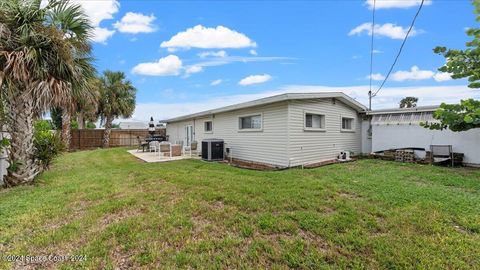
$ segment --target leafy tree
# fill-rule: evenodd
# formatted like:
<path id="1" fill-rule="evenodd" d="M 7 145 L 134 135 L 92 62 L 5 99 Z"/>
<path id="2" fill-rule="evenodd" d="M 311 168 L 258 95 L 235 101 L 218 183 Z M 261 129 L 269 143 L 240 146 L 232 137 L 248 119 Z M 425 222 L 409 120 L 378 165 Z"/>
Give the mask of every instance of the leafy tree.
<path id="1" fill-rule="evenodd" d="M 405 97 L 400 101 L 399 106 L 401 108 L 410 108 L 415 107 L 417 106 L 418 98 L 416 97 Z"/>
<path id="2" fill-rule="evenodd" d="M 427 123 L 420 124 L 431 129 L 436 130 L 442 130 L 448 128 L 453 131 L 465 131 L 471 129 L 480 127 L 480 102 L 472 99 L 463 100 L 458 104 L 442 104 L 438 110 L 434 112 L 434 118 L 440 121 L 439 122 Z"/>
<path id="3" fill-rule="evenodd" d="M 4 180 L 7 186 L 13 186 L 32 183 L 41 169 L 35 154 L 33 121 L 35 117 L 55 106 L 62 106 L 73 98 L 78 91 L 82 91 L 85 80 L 92 71 L 89 41 L 92 27 L 80 27 L 88 25 L 88 20 L 79 5 L 72 4 L 69 0 L 50 0 L 46 6 L 42 7 L 41 0 L 9 0 L 0 2 L 0 88 L 5 96 L 6 113 L 7 117 L 6 122 L 8 131 L 11 137 L 11 146 L 9 150 L 9 161 L 11 165 Z M 67 19 L 76 23 L 66 24 Z"/>
<path id="4" fill-rule="evenodd" d="M 128 80 L 123 72 L 114 72 L 106 70 L 101 78 L 102 86 L 100 89 L 99 112 L 102 122 L 105 121 L 105 130 L 103 140 L 103 147 L 109 147 L 110 134 L 112 127 L 112 123 L 115 118 L 122 117 L 126 118 L 131 116 L 135 108 L 135 100 L 136 90 L 132 83 Z"/>
<path id="5" fill-rule="evenodd" d="M 470 28 L 465 33 L 473 39 L 465 44 L 467 48 L 463 50 L 455 49 L 448 49 L 445 47 L 435 47 L 434 52 L 445 57 L 446 61 L 445 65 L 439 68 L 440 71 L 450 73 L 453 79 L 468 78 L 470 88 L 480 88 L 480 28 Z M 463 100 L 458 104 L 449 105 L 444 103 L 441 104 L 439 109 L 434 114 L 434 118 L 438 120 L 438 123 L 422 123 L 422 126 L 435 130 L 449 129 L 453 131 L 463 131 L 480 127 L 480 102 L 472 99 Z M 480 1 L 473 1 L 476 13 L 480 14 Z M 480 21 L 480 16 L 477 16 L 477 21 Z"/>

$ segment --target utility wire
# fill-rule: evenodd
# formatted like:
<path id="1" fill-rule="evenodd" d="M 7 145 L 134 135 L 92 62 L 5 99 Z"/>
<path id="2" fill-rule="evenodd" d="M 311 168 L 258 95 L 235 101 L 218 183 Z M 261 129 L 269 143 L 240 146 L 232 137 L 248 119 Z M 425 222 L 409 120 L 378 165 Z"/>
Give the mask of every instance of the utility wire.
<path id="1" fill-rule="evenodd" d="M 382 88 L 388 79 L 400 55 L 402 51 L 408 37 L 411 31 L 412 30 L 416 20 L 424 4 L 424 0 L 422 0 L 422 1 L 415 15 L 409 28 L 397 54 L 394 61 L 389 70 L 387 74 L 382 83 L 378 89 L 372 96 L 373 97 L 375 97 Z"/>
<path id="2" fill-rule="evenodd" d="M 370 62 L 370 67 L 369 86 L 369 110 L 371 110 L 371 106 L 372 88 L 372 82 L 373 64 L 373 60 L 374 42 L 374 38 L 375 18 L 375 14 L 376 0 L 373 0 L 373 7 L 372 18 L 371 37 L 371 43 Z"/>

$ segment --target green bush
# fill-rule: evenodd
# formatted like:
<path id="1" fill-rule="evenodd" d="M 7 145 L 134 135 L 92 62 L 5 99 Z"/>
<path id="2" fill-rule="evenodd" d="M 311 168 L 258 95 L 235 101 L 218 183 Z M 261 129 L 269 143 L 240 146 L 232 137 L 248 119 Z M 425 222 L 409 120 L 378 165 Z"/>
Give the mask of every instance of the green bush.
<path id="1" fill-rule="evenodd" d="M 58 133 L 54 132 L 51 123 L 45 120 L 37 120 L 34 125 L 34 134 L 35 156 L 37 160 L 39 160 L 43 169 L 47 169 L 51 163 L 54 158 L 59 155 L 64 148 L 60 137 Z"/>
<path id="2" fill-rule="evenodd" d="M 95 129 L 96 127 L 95 123 L 88 121 L 86 124 L 86 128 L 89 129 Z"/>

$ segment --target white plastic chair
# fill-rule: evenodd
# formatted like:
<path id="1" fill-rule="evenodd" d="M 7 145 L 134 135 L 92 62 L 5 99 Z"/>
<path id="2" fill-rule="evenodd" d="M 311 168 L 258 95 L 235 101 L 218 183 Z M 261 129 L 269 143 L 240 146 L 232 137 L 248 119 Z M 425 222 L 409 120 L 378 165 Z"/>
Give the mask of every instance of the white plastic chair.
<path id="1" fill-rule="evenodd" d="M 150 142 L 149 147 L 149 151 L 150 153 L 153 149 L 154 152 L 157 152 L 159 147 L 159 142 L 157 141 L 152 141 L 153 142 Z"/>
<path id="2" fill-rule="evenodd" d="M 182 149 L 184 149 L 184 153 L 186 153 L 188 151 L 190 155 L 190 157 L 192 156 L 192 152 L 194 152 L 198 154 L 198 143 L 195 141 L 194 141 L 188 146 L 186 146 Z"/>

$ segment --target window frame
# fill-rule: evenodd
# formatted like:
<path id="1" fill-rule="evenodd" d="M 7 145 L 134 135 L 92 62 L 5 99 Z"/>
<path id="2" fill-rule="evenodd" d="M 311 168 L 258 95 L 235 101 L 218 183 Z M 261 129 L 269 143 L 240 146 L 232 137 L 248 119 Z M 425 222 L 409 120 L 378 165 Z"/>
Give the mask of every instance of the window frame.
<path id="1" fill-rule="evenodd" d="M 303 127 L 304 131 L 313 131 L 322 132 L 326 132 L 326 114 L 317 112 L 308 111 L 304 111 L 304 115 L 303 113 L 304 118 L 304 122 Z M 306 126 L 307 122 L 307 114 L 314 115 L 318 115 L 322 117 L 321 120 L 321 125 L 323 125 L 319 128 L 312 127 L 308 127 Z"/>
<path id="2" fill-rule="evenodd" d="M 209 119 L 211 120 L 207 120 L 203 121 L 203 130 L 205 134 L 212 134 L 214 129 L 214 126 L 213 119 Z M 206 123 L 209 122 L 211 123 L 211 129 L 210 131 L 206 130 Z"/>
<path id="3" fill-rule="evenodd" d="M 249 114 L 239 115 L 237 121 L 237 126 L 238 132 L 262 132 L 263 130 L 263 124 L 264 120 L 263 117 L 263 113 L 253 113 Z M 242 118 L 253 117 L 255 116 L 259 116 L 260 118 L 260 128 L 242 128 Z"/>
<path id="4" fill-rule="evenodd" d="M 357 118 L 350 116 L 341 116 L 340 119 L 340 128 L 341 132 L 351 132 L 351 133 L 355 132 L 356 125 L 355 124 L 355 119 Z M 351 129 L 344 129 L 343 126 L 343 119 L 350 119 L 351 121 Z"/>

